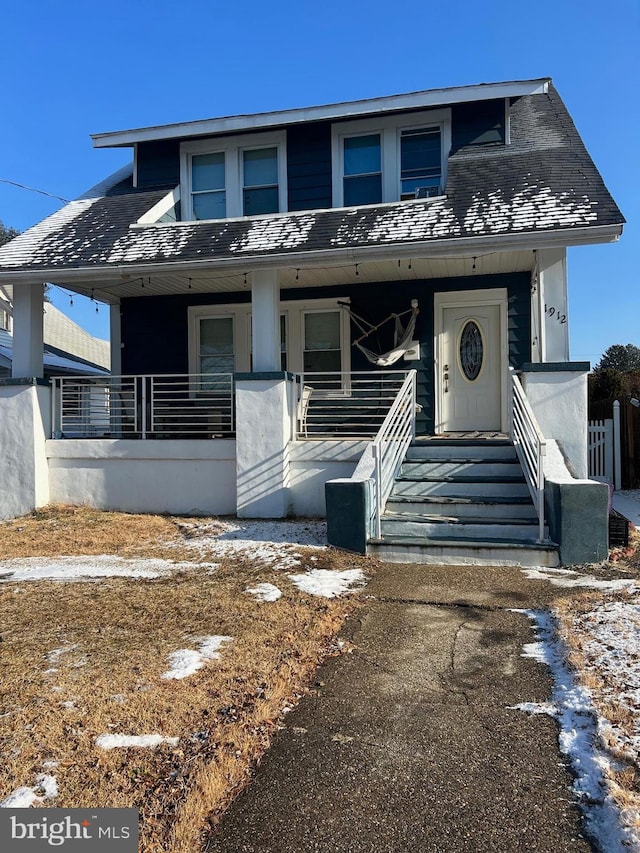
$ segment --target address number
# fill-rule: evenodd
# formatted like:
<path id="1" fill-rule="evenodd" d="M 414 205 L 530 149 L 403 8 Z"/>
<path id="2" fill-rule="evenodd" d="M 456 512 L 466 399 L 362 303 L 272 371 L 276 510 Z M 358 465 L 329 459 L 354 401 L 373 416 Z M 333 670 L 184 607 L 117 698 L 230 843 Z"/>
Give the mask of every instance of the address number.
<path id="1" fill-rule="evenodd" d="M 555 316 L 559 323 L 563 324 L 567 324 L 567 318 L 566 314 L 562 313 L 553 306 L 549 306 L 545 304 L 545 314 L 551 318 Z"/>

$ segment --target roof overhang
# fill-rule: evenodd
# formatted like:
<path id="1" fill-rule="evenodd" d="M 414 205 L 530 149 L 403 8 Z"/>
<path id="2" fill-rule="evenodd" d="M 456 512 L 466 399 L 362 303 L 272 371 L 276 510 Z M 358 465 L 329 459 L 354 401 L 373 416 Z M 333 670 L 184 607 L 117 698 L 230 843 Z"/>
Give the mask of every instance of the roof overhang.
<path id="1" fill-rule="evenodd" d="M 477 84 L 468 86 L 434 89 L 370 99 L 366 99 L 327 105 L 245 115 L 240 115 L 111 132 L 92 134 L 93 145 L 97 148 L 126 147 L 142 142 L 189 138 L 263 129 L 313 121 L 346 119 L 381 112 L 389 112 L 428 108 L 459 103 L 514 97 L 545 93 L 551 81 L 549 77 L 530 80 Z"/>
<path id="2" fill-rule="evenodd" d="M 618 240 L 622 232 L 622 225 L 577 228 L 494 236 L 460 238 L 371 246 L 349 247 L 303 252 L 286 252 L 238 257 L 210 258 L 189 261 L 119 264 L 63 269 L 57 268 L 34 270 L 0 270 L 0 281 L 11 281 L 14 286 L 49 282 L 92 296 L 95 287 L 96 297 L 102 301 L 117 302 L 118 297 L 109 300 L 101 290 L 120 285 L 129 280 L 166 274 L 184 275 L 204 273 L 215 275 L 243 275 L 257 269 L 274 268 L 299 269 L 327 266 L 346 266 L 387 259 L 406 260 L 470 257 L 502 252 L 517 252 L 613 242 Z M 153 295 L 149 287 L 145 290 L 149 297 Z"/>

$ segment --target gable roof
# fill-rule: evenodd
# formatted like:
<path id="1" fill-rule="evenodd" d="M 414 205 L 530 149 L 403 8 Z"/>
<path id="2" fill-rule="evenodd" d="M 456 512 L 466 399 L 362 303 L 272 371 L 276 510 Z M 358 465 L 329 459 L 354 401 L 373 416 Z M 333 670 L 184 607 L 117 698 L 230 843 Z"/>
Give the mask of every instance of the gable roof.
<path id="1" fill-rule="evenodd" d="M 439 245 L 459 244 L 467 248 L 488 239 L 534 246 L 551 242 L 559 232 L 562 243 L 616 239 L 622 229 L 623 217 L 593 163 L 563 103 L 552 85 L 546 86 L 547 91 L 520 97 L 512 104 L 510 145 L 462 146 L 450 154 L 445 195 L 436 198 L 361 207 L 315 210 L 245 219 L 169 223 L 137 224 L 137 220 L 166 195 L 167 190 L 139 191 L 133 187 L 131 166 L 123 170 L 0 249 L 0 280 L 25 280 L 40 276 L 55 281 L 70 281 L 81 275 L 85 278 L 130 269 L 132 275 L 170 264 L 177 268 L 230 267 L 284 258 L 291 267 L 319 254 L 328 257 L 378 251 L 437 252 Z"/>

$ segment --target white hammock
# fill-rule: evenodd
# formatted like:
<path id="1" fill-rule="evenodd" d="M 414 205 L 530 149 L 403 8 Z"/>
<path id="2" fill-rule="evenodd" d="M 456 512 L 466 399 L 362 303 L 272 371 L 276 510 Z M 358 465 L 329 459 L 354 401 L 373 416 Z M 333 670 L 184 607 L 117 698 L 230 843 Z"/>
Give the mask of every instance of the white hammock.
<path id="1" fill-rule="evenodd" d="M 416 321 L 419 310 L 417 300 L 411 300 L 412 308 L 398 314 L 393 313 L 375 326 L 352 312 L 348 303 L 338 303 L 347 309 L 354 322 L 363 333 L 361 337 L 354 341 L 353 345 L 358 347 L 365 356 L 369 362 L 377 366 L 386 367 L 393 365 L 411 348 Z M 395 320 L 394 339 L 394 346 L 390 351 L 380 354 L 374 352 L 363 345 L 361 342 L 391 319 Z M 401 318 L 407 314 L 411 315 L 405 327 L 403 327 Z"/>

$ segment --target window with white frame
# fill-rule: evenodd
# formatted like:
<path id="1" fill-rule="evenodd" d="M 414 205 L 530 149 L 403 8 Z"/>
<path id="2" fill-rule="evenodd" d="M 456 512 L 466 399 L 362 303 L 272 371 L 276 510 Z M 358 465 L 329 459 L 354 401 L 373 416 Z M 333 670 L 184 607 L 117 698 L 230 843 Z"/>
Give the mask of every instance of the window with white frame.
<path id="1" fill-rule="evenodd" d="M 451 143 L 451 121 L 449 108 L 407 115 L 334 123 L 332 130 L 333 202 L 336 207 L 372 204 L 439 195 L 445 188 L 447 158 Z"/>
<path id="2" fill-rule="evenodd" d="M 183 220 L 221 219 L 284 212 L 287 207 L 285 132 L 274 132 L 269 134 L 258 134 L 183 143 L 181 147 L 181 195 Z"/>
<path id="3" fill-rule="evenodd" d="M 328 373 L 350 371 L 350 337 L 349 314 L 339 308 L 337 299 L 281 302 L 280 334 L 281 369 L 295 372 Z M 251 304 L 244 304 L 217 306 L 191 306 L 188 311 L 189 333 L 189 372 L 206 374 L 251 371 L 252 365 Z"/>

